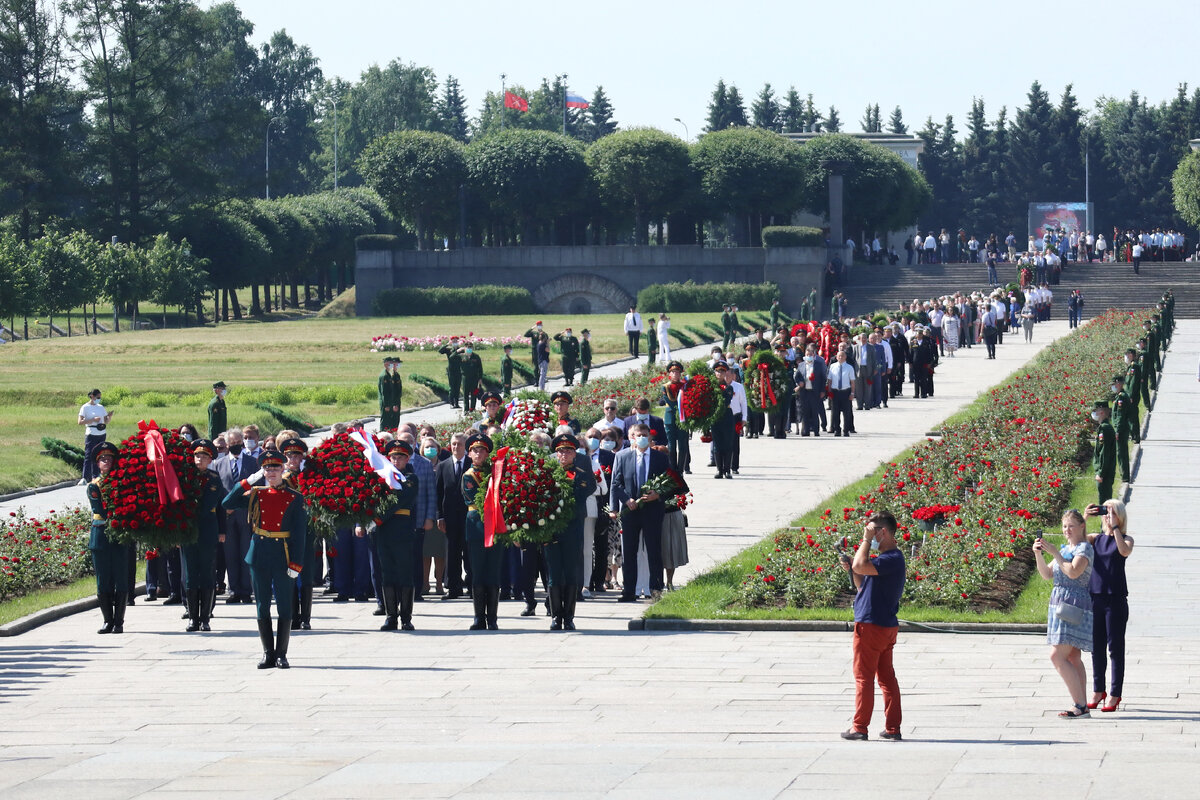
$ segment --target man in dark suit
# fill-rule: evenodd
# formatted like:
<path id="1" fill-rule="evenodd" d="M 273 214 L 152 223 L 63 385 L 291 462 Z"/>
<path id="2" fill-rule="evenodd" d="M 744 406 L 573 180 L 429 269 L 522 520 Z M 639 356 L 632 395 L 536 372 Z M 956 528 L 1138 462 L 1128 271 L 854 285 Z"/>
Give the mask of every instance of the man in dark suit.
<path id="1" fill-rule="evenodd" d="M 224 545 L 228 592 L 227 604 L 252 603 L 252 588 L 250 570 L 245 560 L 251 541 L 251 529 L 247 520 L 246 509 L 226 509 L 226 535 Z M 224 433 L 229 452 L 216 460 L 214 464 L 226 495 L 242 482 L 256 476 L 260 479 L 258 461 L 244 450 L 243 431 L 235 428 Z"/>
<path id="2" fill-rule="evenodd" d="M 650 449 L 650 427 L 644 423 L 635 423 L 631 426 L 630 447 L 617 453 L 614 461 L 610 499 L 610 507 L 621 512 L 624 587 L 620 602 L 634 602 L 638 576 L 637 556 L 639 544 L 644 535 L 650 571 L 649 586 L 655 596 L 660 594 L 664 586 L 661 541 L 663 519 L 665 511 L 664 502 L 653 492 L 643 496 L 641 489 L 651 478 L 665 473 L 668 468 L 668 458 L 665 452 Z"/>
<path id="3" fill-rule="evenodd" d="M 643 397 L 638 399 L 634 404 L 634 413 L 624 418 L 625 447 L 629 447 L 632 440 L 630 433 L 632 425 L 640 423 L 648 426 L 652 444 L 664 446 L 668 445 L 665 423 L 661 417 L 651 415 L 650 410 L 651 406 L 649 400 Z"/>
<path id="4" fill-rule="evenodd" d="M 445 583 L 447 592 L 441 599 L 448 600 L 462 597 L 464 586 L 470 586 L 471 570 L 466 548 L 465 529 L 467 509 L 463 497 L 461 486 L 462 475 L 468 460 L 466 456 L 466 437 L 462 434 L 455 434 L 451 439 L 451 456 L 436 465 L 437 524 L 439 529 L 446 534 L 448 543 Z M 466 574 L 466 580 L 464 584 L 464 570 Z"/>

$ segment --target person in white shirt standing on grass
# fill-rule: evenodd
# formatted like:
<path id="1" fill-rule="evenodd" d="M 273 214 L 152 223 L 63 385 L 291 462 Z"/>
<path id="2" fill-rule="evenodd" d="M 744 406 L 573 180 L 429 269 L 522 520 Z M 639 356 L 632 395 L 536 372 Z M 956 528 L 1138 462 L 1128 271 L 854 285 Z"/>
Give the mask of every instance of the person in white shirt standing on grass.
<path id="1" fill-rule="evenodd" d="M 624 329 L 628 338 L 629 354 L 635 358 L 639 357 L 640 339 L 643 328 L 641 315 L 636 310 L 636 305 L 631 305 L 624 321 Z"/>
<path id="2" fill-rule="evenodd" d="M 93 458 L 94 448 L 106 440 L 106 428 L 112 417 L 114 412 L 107 411 L 101 403 L 101 389 L 95 388 L 88 393 L 89 401 L 81 406 L 78 417 L 78 424 L 86 427 L 84 450 L 84 458 L 82 483 L 88 483 L 99 474 Z"/>

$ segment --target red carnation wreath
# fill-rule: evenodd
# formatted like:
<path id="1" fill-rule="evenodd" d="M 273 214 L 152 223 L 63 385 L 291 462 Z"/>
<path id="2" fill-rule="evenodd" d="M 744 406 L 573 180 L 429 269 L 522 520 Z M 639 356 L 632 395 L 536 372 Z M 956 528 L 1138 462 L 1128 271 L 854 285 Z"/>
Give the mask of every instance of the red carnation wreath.
<path id="1" fill-rule="evenodd" d="M 708 371 L 695 374 L 688 377 L 679 393 L 679 426 L 688 432 L 711 430 L 717 423 L 724 412 L 728 404 L 723 395 L 714 372 Z"/>
<path id="2" fill-rule="evenodd" d="M 320 536 L 333 536 L 337 529 L 366 524 L 384 513 L 397 502 L 387 482 L 374 471 L 361 446 L 345 432 L 328 438 L 306 455 L 305 467 L 297 477 L 297 487 L 307 501 L 311 533 Z M 381 448 L 382 442 L 375 437 L 375 445 Z"/>
<path id="3" fill-rule="evenodd" d="M 109 520 L 108 532 L 111 539 L 121 543 L 139 542 L 150 548 L 167 547 L 194 542 L 198 533 L 196 512 L 205 477 L 194 465 L 188 443 L 175 431 L 161 428 L 153 420 L 138 422 L 139 430 L 121 442 L 116 463 L 100 484 Z"/>
<path id="4" fill-rule="evenodd" d="M 531 542 L 541 544 L 552 542 L 571 520 L 574 513 L 574 498 L 571 479 L 556 458 L 533 446 L 516 445 L 497 449 L 492 465 L 492 476 L 479 487 L 475 505 L 480 509 L 488 508 L 488 492 L 499 474 L 497 493 L 503 524 L 503 533 L 497 528 L 494 538 L 502 544 Z"/>

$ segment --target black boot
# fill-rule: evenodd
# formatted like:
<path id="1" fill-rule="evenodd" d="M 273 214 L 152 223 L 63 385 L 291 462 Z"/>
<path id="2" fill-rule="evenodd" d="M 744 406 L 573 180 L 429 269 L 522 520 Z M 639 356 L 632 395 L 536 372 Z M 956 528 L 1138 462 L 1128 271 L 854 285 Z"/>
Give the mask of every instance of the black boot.
<path id="1" fill-rule="evenodd" d="M 576 630 L 574 619 L 577 602 L 579 594 L 579 587 L 573 586 L 566 586 L 562 588 L 563 596 L 563 629 L 570 631 Z"/>
<path id="2" fill-rule="evenodd" d="M 300 601 L 299 628 L 302 630 L 311 630 L 311 616 L 313 600 L 313 586 L 307 584 L 301 588 Z"/>
<path id="3" fill-rule="evenodd" d="M 557 631 L 562 630 L 563 602 L 563 595 L 562 588 L 556 585 L 554 585 L 548 588 L 548 596 L 550 605 L 552 620 L 550 627 L 550 631 Z"/>
<path id="4" fill-rule="evenodd" d="M 99 607 L 103 620 L 103 627 L 96 632 L 99 634 L 109 634 L 113 632 L 114 622 L 113 602 L 114 593 L 104 592 L 98 593 Z"/>
<path id="5" fill-rule="evenodd" d="M 199 595 L 200 632 L 209 632 L 211 629 L 209 623 L 213 607 L 215 603 L 215 589 L 201 589 Z"/>
<path id="6" fill-rule="evenodd" d="M 488 630 L 498 630 L 498 622 L 497 624 L 500 591 L 499 587 L 490 587 L 486 589 L 486 621 Z"/>
<path id="7" fill-rule="evenodd" d="M 536 615 L 536 601 L 527 601 L 525 610 L 521 612 L 521 616 L 527 617 Z"/>
<path id="8" fill-rule="evenodd" d="M 412 622 L 413 609 L 416 596 L 416 591 L 415 587 L 402 587 L 400 590 L 400 606 L 401 628 L 406 631 L 413 631 L 415 628 Z"/>
<path id="9" fill-rule="evenodd" d="M 380 630 L 385 631 L 395 631 L 398 627 L 397 620 L 399 613 L 397 591 L 396 587 L 391 585 L 387 585 L 382 588 L 386 617 L 384 624 L 380 626 Z"/>
<path id="10" fill-rule="evenodd" d="M 263 669 L 274 668 L 276 665 L 276 655 L 275 651 L 271 619 L 269 618 L 258 618 L 257 622 L 260 639 L 263 649 L 263 657 L 258 664 L 258 669 Z"/>
<path id="11" fill-rule="evenodd" d="M 187 589 L 186 594 L 187 610 L 190 621 L 186 628 L 186 632 L 197 632 L 200 628 L 200 595 L 199 590 L 191 589 Z"/>
<path id="12" fill-rule="evenodd" d="M 113 624 L 112 633 L 123 633 L 123 625 L 125 617 L 126 602 L 128 601 L 127 593 L 121 592 L 113 594 Z"/>
<path id="13" fill-rule="evenodd" d="M 290 636 L 290 620 L 283 620 L 279 620 L 275 650 L 276 664 L 279 669 L 286 669 L 290 668 L 287 658 L 287 653 Z M 269 630 L 269 619 L 268 621 L 268 632 Z"/>
<path id="14" fill-rule="evenodd" d="M 301 603 L 301 597 L 302 587 L 298 581 L 294 583 L 293 594 L 293 607 L 294 613 L 290 624 L 291 630 L 299 630 L 302 616 Z"/>
<path id="15" fill-rule="evenodd" d="M 487 626 L 486 618 L 487 614 L 487 590 L 482 586 L 477 585 L 472 588 L 472 598 L 474 609 L 474 621 L 468 630 L 485 630 Z"/>

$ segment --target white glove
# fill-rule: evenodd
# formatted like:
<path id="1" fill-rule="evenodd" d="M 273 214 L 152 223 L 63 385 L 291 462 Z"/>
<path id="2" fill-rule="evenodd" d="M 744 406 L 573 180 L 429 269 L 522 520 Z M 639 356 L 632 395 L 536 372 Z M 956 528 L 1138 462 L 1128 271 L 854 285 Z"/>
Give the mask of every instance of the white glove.
<path id="1" fill-rule="evenodd" d="M 261 468 L 246 479 L 250 485 L 254 485 L 265 478 L 265 471 Z"/>
<path id="2" fill-rule="evenodd" d="M 300 574 L 299 571 L 289 568 L 287 571 L 288 576 L 293 579 L 297 579 Z"/>

